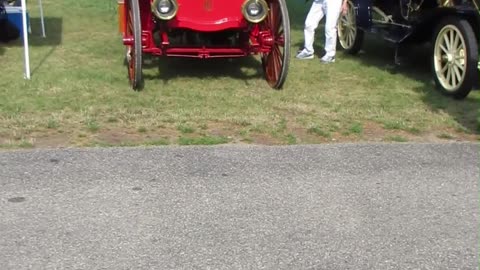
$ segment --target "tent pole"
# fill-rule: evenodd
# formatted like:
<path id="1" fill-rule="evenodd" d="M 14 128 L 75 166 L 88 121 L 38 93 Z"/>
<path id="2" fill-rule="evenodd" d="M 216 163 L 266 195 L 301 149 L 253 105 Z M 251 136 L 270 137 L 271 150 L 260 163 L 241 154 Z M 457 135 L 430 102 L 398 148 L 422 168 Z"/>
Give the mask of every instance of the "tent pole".
<path id="1" fill-rule="evenodd" d="M 27 25 L 26 6 L 26 2 L 25 0 L 21 0 L 22 10 L 23 31 L 24 51 L 25 71 L 24 77 L 27 79 L 30 79 L 30 64 L 29 53 L 28 34 Z"/>
<path id="2" fill-rule="evenodd" d="M 45 27 L 43 11 L 42 0 L 39 0 L 39 4 L 41 20 L 42 32 L 42 37 L 46 38 Z"/>

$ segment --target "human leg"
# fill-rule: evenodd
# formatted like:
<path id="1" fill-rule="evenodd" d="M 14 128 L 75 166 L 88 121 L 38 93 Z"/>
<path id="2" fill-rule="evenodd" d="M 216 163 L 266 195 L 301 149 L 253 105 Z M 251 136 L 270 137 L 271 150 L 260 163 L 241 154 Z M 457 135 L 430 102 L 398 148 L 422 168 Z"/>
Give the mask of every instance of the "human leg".
<path id="1" fill-rule="evenodd" d="M 325 56 L 331 58 L 335 57 L 336 52 L 337 30 L 337 25 L 340 13 L 341 13 L 342 0 L 328 0 L 326 4 L 326 9 L 325 38 L 325 49 L 326 53 Z"/>
<path id="2" fill-rule="evenodd" d="M 314 0 L 305 21 L 304 32 L 304 39 L 305 37 L 304 45 L 304 49 L 297 56 L 297 58 L 303 58 L 307 57 L 311 59 L 313 56 L 314 50 L 313 46 L 315 34 L 315 31 L 324 15 L 323 8 L 324 0 Z"/>

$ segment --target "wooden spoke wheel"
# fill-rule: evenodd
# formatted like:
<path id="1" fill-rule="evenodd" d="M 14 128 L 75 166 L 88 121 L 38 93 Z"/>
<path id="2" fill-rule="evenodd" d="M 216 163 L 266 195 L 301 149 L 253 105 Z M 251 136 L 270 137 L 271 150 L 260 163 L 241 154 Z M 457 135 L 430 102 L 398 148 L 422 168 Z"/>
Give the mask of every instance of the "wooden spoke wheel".
<path id="1" fill-rule="evenodd" d="M 434 79 L 439 90 L 444 94 L 458 99 L 462 99 L 466 97 L 472 89 L 478 75 L 477 67 L 478 65 L 478 46 L 476 37 L 474 32 L 468 21 L 462 18 L 450 17 L 443 20 L 437 27 L 433 40 L 432 65 L 434 73 Z"/>
<path id="2" fill-rule="evenodd" d="M 290 25 L 289 16 L 285 0 L 268 0 L 269 12 L 266 18 L 263 22 L 263 29 L 271 31 L 273 39 L 273 45 L 270 52 L 262 55 L 262 64 L 265 78 L 271 87 L 275 89 L 281 89 L 286 79 L 288 71 L 290 55 Z"/>
<path id="3" fill-rule="evenodd" d="M 348 1 L 348 7 L 347 11 L 345 15 L 341 14 L 338 23 L 337 31 L 338 39 L 339 43 L 343 50 L 350 54 L 355 54 L 361 49 L 363 41 L 364 35 L 363 31 L 357 28 L 355 7 L 351 1 Z"/>
<path id="4" fill-rule="evenodd" d="M 142 86 L 143 82 L 142 65 L 142 52 L 141 27 L 140 10 L 138 0 L 128 0 L 127 4 L 126 21 L 126 36 L 131 37 L 133 41 L 132 45 L 127 46 L 127 52 L 126 57 L 128 69 L 128 74 L 131 87 L 135 90 L 139 90 Z"/>

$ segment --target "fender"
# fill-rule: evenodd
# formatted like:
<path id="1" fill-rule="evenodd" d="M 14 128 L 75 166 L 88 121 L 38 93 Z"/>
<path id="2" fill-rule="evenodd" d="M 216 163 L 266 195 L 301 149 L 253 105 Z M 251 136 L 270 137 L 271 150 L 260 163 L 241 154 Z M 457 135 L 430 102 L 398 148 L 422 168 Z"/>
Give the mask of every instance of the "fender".
<path id="1" fill-rule="evenodd" d="M 414 33 L 404 42 L 415 41 L 427 41 L 431 39 L 432 35 L 432 30 L 439 21 L 448 16 L 452 16 L 465 18 L 469 22 L 473 29 L 476 35 L 478 40 L 480 40 L 480 14 L 474 7 L 470 6 L 458 6 L 456 7 L 441 7 L 430 10 L 427 10 L 421 14 L 417 20 L 412 23 L 415 25 Z"/>

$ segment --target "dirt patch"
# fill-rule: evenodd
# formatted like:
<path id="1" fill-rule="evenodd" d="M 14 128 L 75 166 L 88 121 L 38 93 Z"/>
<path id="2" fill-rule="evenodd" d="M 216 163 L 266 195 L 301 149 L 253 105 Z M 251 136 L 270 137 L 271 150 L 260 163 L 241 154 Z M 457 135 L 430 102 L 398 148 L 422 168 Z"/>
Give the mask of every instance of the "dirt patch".
<path id="1" fill-rule="evenodd" d="M 110 129 L 99 131 L 95 136 L 95 141 L 100 144 L 113 145 L 137 144 L 152 143 L 163 141 L 171 143 L 178 137 L 178 133 L 176 130 L 169 128 L 165 128 L 157 129 L 141 132 L 137 130 L 125 128 L 110 128 Z"/>
<path id="2" fill-rule="evenodd" d="M 472 134 L 463 133 L 451 128 L 449 129 L 442 129 L 419 133 L 420 134 L 416 134 L 402 130 L 394 130 L 384 129 L 380 124 L 372 122 L 365 122 L 364 125 L 364 131 L 362 137 L 362 141 L 373 141 L 373 142 L 394 140 L 396 138 L 400 139 L 401 138 L 405 139 L 405 141 L 413 142 L 432 143 L 451 142 L 456 141 L 476 141 L 480 138 L 478 135 Z"/>
<path id="3" fill-rule="evenodd" d="M 296 137 L 297 143 L 302 144 L 312 144 L 325 143 L 330 142 L 335 140 L 335 138 L 331 136 L 322 136 L 308 131 L 308 129 L 303 127 L 298 126 L 294 123 L 290 123 L 287 130 L 291 134 Z"/>
<path id="4" fill-rule="evenodd" d="M 67 147 L 71 145 L 71 134 L 51 130 L 45 133 L 41 133 L 33 132 L 28 134 L 21 137 L 16 137 L 11 135 L 3 136 L 0 140 L 0 145 L 4 147 L 11 148 L 18 148 L 16 147 L 25 148 L 34 148 L 32 147 L 41 148 L 60 148 Z"/>
<path id="5" fill-rule="evenodd" d="M 35 147 L 42 148 L 58 148 L 67 147 L 71 145 L 71 135 L 63 133 L 57 133 L 55 134 L 46 135 L 35 137 L 35 138 L 33 142 L 33 146 Z"/>
<path id="6" fill-rule="evenodd" d="M 209 122 L 199 126 L 191 133 L 182 133 L 174 124 L 150 129 L 138 129 L 123 127 L 113 127 L 103 128 L 95 132 L 76 130 L 69 132 L 54 130 L 30 133 L 25 137 L 16 137 L 12 134 L 0 137 L 0 145 L 4 148 L 61 148 L 74 146 L 79 147 L 96 145 L 101 146 L 157 145 L 170 144 L 177 144 L 180 137 L 198 138 L 207 136 L 214 137 L 224 137 L 228 139 L 229 144 L 282 145 L 291 144 L 353 143 L 358 142 L 430 142 L 439 143 L 463 141 L 480 141 L 479 134 L 469 134 L 453 128 L 434 130 L 417 134 L 403 130 L 391 129 L 385 129 L 381 124 L 373 122 L 363 122 L 362 131 L 357 133 L 346 133 L 341 130 L 335 131 L 329 131 L 324 134 L 320 132 L 313 132 L 292 119 L 287 119 L 285 128 L 274 132 L 274 127 L 259 131 L 250 130 L 251 126 L 225 122 Z"/>
<path id="7" fill-rule="evenodd" d="M 267 134 L 255 133 L 254 134 L 250 134 L 250 138 L 251 144 L 262 145 L 272 146 L 273 145 L 281 145 L 286 143 L 284 141 Z"/>

